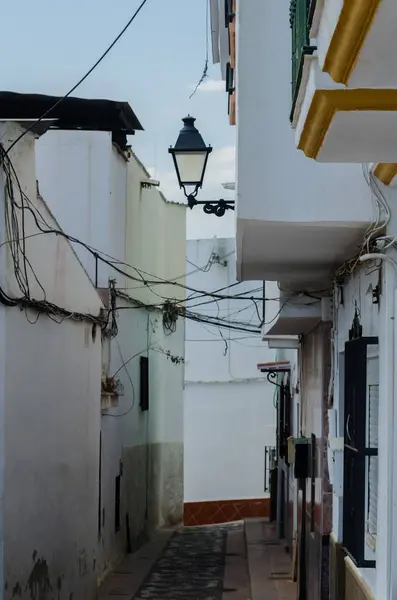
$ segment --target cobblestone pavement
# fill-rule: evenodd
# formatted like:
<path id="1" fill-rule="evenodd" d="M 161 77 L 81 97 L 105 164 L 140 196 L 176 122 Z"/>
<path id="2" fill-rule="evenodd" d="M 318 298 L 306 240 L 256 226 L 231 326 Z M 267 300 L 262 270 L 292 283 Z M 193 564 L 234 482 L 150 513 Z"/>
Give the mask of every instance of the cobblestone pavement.
<path id="1" fill-rule="evenodd" d="M 291 581 L 291 557 L 286 554 L 283 543 L 278 542 L 275 526 L 261 519 L 251 519 L 242 524 L 193 528 L 183 528 L 179 530 L 161 530 L 144 546 L 137 552 L 126 557 L 105 580 L 99 591 L 98 600 L 278 600 L 296 600 L 296 584 Z"/>
<path id="2" fill-rule="evenodd" d="M 227 537 L 230 532 L 242 530 L 242 525 L 227 525 L 215 527 L 185 528 L 174 533 L 168 542 L 163 552 L 133 597 L 136 600 L 221 600 L 224 592 L 224 580 Z"/>

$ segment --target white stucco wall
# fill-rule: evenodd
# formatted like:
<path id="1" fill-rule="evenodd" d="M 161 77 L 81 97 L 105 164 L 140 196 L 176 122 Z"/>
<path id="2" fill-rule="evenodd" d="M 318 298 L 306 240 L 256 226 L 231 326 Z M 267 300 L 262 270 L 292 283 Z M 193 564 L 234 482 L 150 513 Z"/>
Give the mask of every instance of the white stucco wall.
<path id="1" fill-rule="evenodd" d="M 244 384 L 187 384 L 185 399 L 185 502 L 261 498 L 265 496 L 264 489 L 265 476 L 264 469 L 264 446 L 275 444 L 275 411 L 272 401 L 272 391 L 262 381 Z"/>
<path id="2" fill-rule="evenodd" d="M 361 569 L 362 574 L 378 598 L 394 597 L 396 586 L 391 557 L 394 550 L 394 528 L 395 516 L 394 505 L 396 478 L 396 471 L 393 459 L 396 441 L 394 420 L 396 397 L 393 356 L 395 351 L 396 335 L 394 324 L 395 315 L 396 271 L 392 264 L 385 261 L 381 272 L 371 269 L 369 263 L 358 269 L 344 287 L 343 305 L 341 304 L 339 294 L 336 294 L 336 319 L 334 329 L 335 342 L 334 355 L 335 372 L 334 381 L 334 408 L 337 413 L 337 436 L 344 436 L 343 420 L 344 416 L 344 344 L 348 339 L 356 304 L 358 309 L 364 336 L 378 336 L 380 346 L 371 348 L 371 356 L 379 355 L 379 399 L 378 490 L 378 514 L 376 552 L 376 569 Z M 343 534 L 343 499 L 334 495 L 333 502 L 333 530 L 336 537 L 340 540 Z M 372 303 L 372 290 L 379 282 L 381 287 L 380 304 Z M 395 250 L 389 255 L 396 259 Z M 336 464 L 342 469 L 341 461 Z"/>
<path id="3" fill-rule="evenodd" d="M 274 360 L 275 351 L 269 350 L 261 338 L 259 328 L 258 335 L 224 329 L 220 331 L 217 327 L 188 320 L 186 324 L 186 352 L 184 416 L 185 436 L 185 502 L 250 498 L 264 497 L 264 446 L 275 444 L 275 410 L 273 402 L 274 388 L 257 369 L 257 363 Z M 214 238 L 187 241 L 187 283 L 190 287 L 201 290 L 216 290 L 235 283 L 235 242 L 233 238 L 221 239 Z M 207 297 L 188 301 L 186 305 L 197 313 L 249 323 L 251 328 L 259 323 L 255 306 L 251 300 L 222 300 L 208 304 L 198 305 L 211 299 Z M 263 298 L 263 282 L 246 282 L 222 291 L 221 294 L 239 294 L 249 290 L 256 290 L 248 296 Z M 215 253 L 228 262 L 226 266 L 214 262 L 207 272 L 200 270 L 207 266 L 211 253 Z M 261 317 L 262 303 L 257 302 Z"/>
<path id="4" fill-rule="evenodd" d="M 250 3 L 237 1 L 237 118 L 237 237 L 239 276 L 244 279 L 265 278 L 273 280 L 297 277 L 302 273 L 307 282 L 329 278 L 329 270 L 334 263 L 343 262 L 344 254 L 358 243 L 372 217 L 371 196 L 363 175 L 361 164 L 323 164 L 307 159 L 303 152 L 297 150 L 289 117 L 291 109 L 291 31 L 288 18 L 289 0 L 280 0 L 275 3 L 254 0 Z"/>
<path id="5" fill-rule="evenodd" d="M 306 158 L 304 154 L 296 149 L 293 130 L 289 121 L 291 106 L 291 33 L 288 18 L 289 0 L 280 0 L 276 4 L 255 0 L 249 4 L 238 0 L 237 39 L 237 87 L 239 91 L 237 105 L 237 175 L 238 219 L 258 219 L 266 221 L 294 221 L 302 223 L 336 221 L 343 219 L 354 222 L 362 204 L 362 194 L 368 195 L 368 190 L 362 174 L 361 165 L 320 164 Z M 342 204 L 348 195 L 350 204 Z"/>
<path id="6" fill-rule="evenodd" d="M 163 329 L 161 312 L 152 311 L 148 322 L 146 313 L 145 322 L 146 339 L 144 347 L 149 348 L 150 403 L 148 427 L 150 474 L 149 520 L 151 526 L 175 525 L 182 521 L 183 499 L 183 385 L 184 363 L 175 364 L 163 354 L 168 351 L 175 357 L 184 358 L 184 336 L 185 324 L 182 318 L 178 319 L 176 331 L 170 335 Z M 133 267 L 126 270 L 139 281 L 126 280 L 127 295 L 149 305 L 162 305 L 167 298 L 182 300 L 185 296 L 185 289 L 167 282 L 173 281 L 183 286 L 185 279 L 186 217 L 184 206 L 168 202 L 156 188 L 142 188 L 141 181 L 148 180 L 149 174 L 134 154 L 128 165 L 127 178 L 126 262 L 140 269 L 141 276 Z M 134 436 L 130 436 L 125 445 L 131 456 L 141 451 Z M 145 285 L 142 279 L 150 281 L 149 285 Z"/>
<path id="7" fill-rule="evenodd" d="M 113 148 L 110 132 L 58 131 L 48 131 L 37 141 L 36 148 L 37 174 L 40 192 L 66 232 L 89 245 L 117 259 L 124 259 L 125 249 L 127 161 Z M 96 280 L 95 259 L 82 245 L 76 244 L 75 249 L 92 281 Z M 98 287 L 107 287 L 109 277 L 114 277 L 114 271 L 104 263 L 98 262 Z"/>
<path id="8" fill-rule="evenodd" d="M 24 599 L 35 595 L 39 589 L 48 594 L 50 588 L 59 590 L 59 597 L 92 597 L 96 589 L 97 566 L 97 516 L 100 415 L 101 339 L 99 328 L 87 323 L 78 323 L 68 318 L 58 323 L 29 309 L 7 308 L 2 322 L 4 350 L 1 354 L 5 397 L 5 439 L 1 441 L 5 452 L 4 488 L 4 558 L 5 598 L 18 597 Z M 26 252 L 35 274 L 28 268 L 31 297 L 44 300 L 44 293 L 36 281 L 41 282 L 47 300 L 70 310 L 98 315 L 103 305 L 73 250 L 64 238 L 50 234 L 28 237 L 38 232 L 30 213 L 25 211 Z M 36 198 L 36 186 L 34 138 L 27 134 L 9 153 L 23 190 L 51 228 L 59 228 L 42 200 Z M 6 250 L 6 271 L 1 283 L 10 294 L 21 295 L 15 283 L 10 253 Z M 19 126 L 5 124 L 1 128 L 1 138 L 10 142 L 21 133 Z"/>
<path id="9" fill-rule="evenodd" d="M 101 568 L 106 570 L 125 548 L 125 514 L 129 515 L 133 544 L 138 543 L 143 533 L 171 520 L 181 520 L 182 495 L 183 385 L 183 365 L 174 365 L 158 349 L 170 350 L 174 356 L 184 357 L 184 322 L 180 320 L 176 333 L 165 337 L 160 317 L 132 305 L 119 311 L 119 334 L 111 349 L 110 373 L 117 371 L 122 364 L 120 349 L 125 361 L 137 353 L 137 357 L 127 364 L 135 391 L 134 410 L 128 411 L 133 402 L 133 390 L 125 368 L 120 371 L 126 394 L 120 399 L 119 406 L 102 419 L 102 494 L 105 511 L 109 515 L 101 539 Z M 126 277 L 99 262 L 97 286 L 107 288 L 109 277 L 115 277 L 117 288 L 131 297 L 147 304 L 161 304 L 165 297 L 184 298 L 184 290 L 167 284 L 145 286 L 141 279 L 161 281 L 175 279 L 183 284 L 185 269 L 185 208 L 166 201 L 156 188 L 143 189 L 141 183 L 150 177 L 138 158 L 132 154 L 128 163 L 113 147 L 110 134 L 102 132 L 54 132 L 47 132 L 37 143 L 37 158 L 40 189 L 56 215 L 60 215 L 64 229 L 76 237 L 130 266 L 118 265 L 138 281 Z M 141 413 L 139 406 L 139 356 L 148 354 L 150 361 L 150 409 L 148 414 Z M 113 527 L 114 479 L 119 471 L 120 458 L 124 461 L 122 534 L 116 534 Z M 95 259 L 83 248 L 76 246 L 76 250 L 92 280 L 95 281 Z M 134 267 L 146 272 L 142 277 Z M 146 493 L 147 476 L 150 490 Z"/>

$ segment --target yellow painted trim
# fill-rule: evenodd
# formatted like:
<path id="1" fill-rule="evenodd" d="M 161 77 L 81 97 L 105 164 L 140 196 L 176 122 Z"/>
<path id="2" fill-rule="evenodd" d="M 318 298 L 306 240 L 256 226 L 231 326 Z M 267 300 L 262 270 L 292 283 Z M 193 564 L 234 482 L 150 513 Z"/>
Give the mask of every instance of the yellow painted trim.
<path id="1" fill-rule="evenodd" d="M 318 155 L 336 112 L 341 111 L 397 111 L 397 90 L 387 89 L 354 89 L 352 90 L 317 90 L 314 94 L 305 122 L 298 145 L 298 149 L 302 150 L 308 157 L 316 159 Z"/>
<path id="2" fill-rule="evenodd" d="M 354 564 L 352 560 L 346 556 L 345 561 L 346 568 L 352 576 L 356 582 L 358 587 L 362 591 L 365 596 L 367 600 L 377 600 L 371 589 L 360 573 L 358 568 Z M 348 596 L 346 593 L 346 599 Z"/>
<path id="3" fill-rule="evenodd" d="M 391 184 L 393 180 L 397 175 L 397 163 L 379 163 L 374 170 L 374 174 L 381 182 L 387 186 Z"/>
<path id="4" fill-rule="evenodd" d="M 347 84 L 357 61 L 365 40 L 370 30 L 381 0 L 344 0 L 343 6 L 325 58 L 323 70 L 329 73 L 333 80 L 338 83 Z"/>

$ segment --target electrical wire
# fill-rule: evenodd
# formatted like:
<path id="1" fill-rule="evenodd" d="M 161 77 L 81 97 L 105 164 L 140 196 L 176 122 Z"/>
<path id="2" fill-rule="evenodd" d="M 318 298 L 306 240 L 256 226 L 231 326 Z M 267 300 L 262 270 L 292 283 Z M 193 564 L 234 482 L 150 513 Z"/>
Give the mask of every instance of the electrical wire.
<path id="1" fill-rule="evenodd" d="M 136 396 L 135 387 L 131 376 L 126 366 L 129 361 L 125 362 L 123 356 L 120 345 L 116 337 L 115 339 L 121 359 L 123 362 L 122 366 L 117 373 L 124 368 L 127 376 L 130 382 L 132 390 L 132 401 L 131 405 L 125 412 L 120 414 L 104 413 L 103 416 L 104 417 L 120 418 L 125 416 L 132 412 L 136 402 Z"/>
<path id="2" fill-rule="evenodd" d="M 21 196 L 21 204 L 19 205 L 14 201 L 15 206 L 23 211 L 28 210 L 32 216 L 38 229 L 44 234 L 54 234 L 64 237 L 72 243 L 80 244 L 93 254 L 95 258 L 100 260 L 125 276 L 150 286 L 149 282 L 145 280 L 144 274 L 152 275 L 125 263 L 136 271 L 139 277 L 135 277 L 123 270 L 100 254 L 98 250 L 58 229 L 52 228 L 23 191 L 21 187 L 16 173 L 11 161 L 5 153 L 3 163 L 8 168 L 8 182 L 10 178 L 10 173 L 17 183 Z M 159 307 L 163 313 L 169 312 L 171 304 L 173 304 L 174 320 L 176 315 L 217 326 L 228 327 L 257 334 L 257 330 L 249 329 L 250 323 L 238 321 L 229 321 L 223 318 L 215 318 L 194 313 L 182 307 L 177 312 L 174 307 L 182 301 L 175 300 L 171 301 L 169 297 L 165 297 L 159 296 L 166 299 L 168 306 L 164 303 Z M 238 295 L 220 294 L 216 291 L 210 292 L 193 288 L 181 284 L 177 285 L 189 290 L 197 295 L 210 297 L 216 301 L 223 299 L 247 300 L 245 291 Z M 63 318 L 74 318 L 81 319 L 83 315 L 61 309 L 44 300 L 46 313 L 50 315 L 57 314 Z M 112 316 L 112 325 L 109 334 L 113 336 L 117 334 L 117 324 L 114 318 L 115 306 L 111 302 L 111 306 L 106 323 L 106 327 Z M 3 298 L 12 305 L 15 300 L 9 297 L 5 299 L 3 294 Z M 35 300 L 33 305 L 38 308 L 45 308 Z M 13 234 L 10 239 L 20 239 L 19 235 Z M 114 298 L 115 291 L 114 286 L 110 291 Z M 25 304 L 29 299 L 25 294 L 23 300 Z M 170 327 L 165 318 L 165 328 Z M 89 319 L 95 318 L 98 323 L 98 318 L 91 315 Z M 225 287 L 229 290 L 234 284 Z M 43 228 L 42 223 L 46 224 L 47 229 Z M 163 281 L 168 284 L 176 282 Z M 26 203 L 22 203 L 22 199 L 26 200 Z M 13 262 L 17 262 L 16 256 Z M 262 297 L 257 300 L 263 301 Z"/>
<path id="3" fill-rule="evenodd" d="M 210 0 L 205 0 L 206 4 L 206 21 L 205 19 L 206 25 L 206 55 L 203 72 L 201 77 L 195 88 L 189 98 L 190 100 L 194 96 L 201 85 L 208 75 L 209 55 L 209 8 Z"/>
<path id="4" fill-rule="evenodd" d="M 135 12 L 120 32 L 95 63 L 64 96 L 60 98 L 57 102 L 44 113 L 15 139 L 8 149 L 6 154 L 9 154 L 10 150 L 28 133 L 34 129 L 41 121 L 47 117 L 49 117 L 53 110 L 57 107 L 79 87 L 99 65 L 109 53 L 129 28 L 148 0 L 143 0 Z"/>
<path id="5" fill-rule="evenodd" d="M 4 184 L 4 214 L 6 234 L 12 260 L 16 283 L 22 295 L 16 297 L 12 297 L 0 288 L 0 303 L 10 307 L 18 306 L 23 310 L 29 323 L 34 324 L 38 321 L 40 314 L 44 314 L 57 323 L 62 322 L 66 317 L 79 321 L 87 321 L 104 327 L 104 318 L 100 315 L 93 315 L 69 310 L 47 301 L 45 291 L 36 274 L 33 267 L 26 254 L 25 208 L 28 206 L 23 202 L 26 197 L 18 180 L 17 184 L 21 199 L 21 205 L 18 204 L 15 197 L 13 180 L 17 178 L 15 170 L 3 146 L 0 143 L 0 165 L 3 169 L 5 177 Z M 28 273 L 28 266 L 43 294 L 43 300 L 38 300 L 31 297 Z M 28 309 L 37 311 L 36 319 L 31 320 L 28 315 Z M 22 230 L 19 229 L 19 220 L 15 208 L 22 209 L 21 226 Z"/>
<path id="6" fill-rule="evenodd" d="M 119 260 L 66 233 L 62 230 L 53 228 L 46 222 L 44 218 L 25 193 L 24 196 L 27 201 L 25 208 L 30 211 L 35 221 L 37 228 L 44 234 L 55 234 L 63 237 L 74 243 L 83 247 L 97 259 L 109 266 L 116 272 L 128 279 L 142 283 L 144 287 L 149 287 L 155 285 L 166 285 L 184 289 L 200 296 L 197 297 L 209 297 L 219 299 L 240 299 L 244 301 L 245 297 L 222 294 L 216 292 L 209 292 L 205 290 L 200 290 L 180 283 L 174 280 L 168 280 L 152 274 L 131 264 Z M 120 268 L 112 261 L 116 261 L 119 264 L 132 269 L 137 273 L 138 277 L 132 275 L 126 271 Z M 164 296 L 150 290 L 162 299 L 169 300 L 169 296 Z M 38 215 L 48 228 L 46 231 L 39 222 Z M 147 279 L 143 276 L 156 277 L 156 280 Z M 253 299 L 259 301 L 268 300 L 259 297 Z M 242 282 L 238 282 L 232 285 L 239 285 Z M 183 302 L 187 299 L 182 299 L 177 302 Z M 23 209 L 25 207 L 18 207 Z"/>
<path id="7" fill-rule="evenodd" d="M 354 256 L 343 263 L 335 272 L 335 279 L 340 280 L 346 275 L 351 275 L 357 267 L 361 264 L 360 257 L 371 252 L 372 246 L 377 235 L 385 230 L 391 219 L 391 212 L 387 201 L 373 173 L 369 172 L 368 165 L 363 164 L 362 169 L 365 180 L 371 191 L 371 197 L 374 204 L 375 211 L 375 215 L 374 219 L 365 232 L 363 241 L 358 251 Z"/>

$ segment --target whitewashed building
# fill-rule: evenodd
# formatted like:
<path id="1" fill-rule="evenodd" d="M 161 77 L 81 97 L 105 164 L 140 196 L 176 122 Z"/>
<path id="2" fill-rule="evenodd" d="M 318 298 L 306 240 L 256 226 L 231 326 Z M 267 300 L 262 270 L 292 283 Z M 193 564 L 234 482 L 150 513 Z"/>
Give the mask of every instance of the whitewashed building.
<path id="1" fill-rule="evenodd" d="M 270 460 L 276 441 L 274 390 L 257 368 L 258 363 L 275 360 L 275 351 L 267 348 L 261 341 L 263 282 L 237 283 L 235 272 L 235 238 L 214 238 L 187 241 L 186 281 L 189 288 L 216 292 L 225 298 L 204 298 L 189 292 L 185 309 L 197 315 L 198 321 L 188 319 L 186 323 L 186 351 L 184 417 L 185 480 L 185 525 L 196 525 L 233 520 L 250 516 L 268 516 L 270 508 L 269 495 L 269 476 Z M 277 294 L 275 284 L 266 286 L 266 294 Z M 215 326 L 213 320 L 226 325 Z"/>
<path id="2" fill-rule="evenodd" d="M 397 8 L 393 2 L 282 0 L 278 2 L 212 1 L 213 60 L 221 63 L 228 90 L 230 122 L 237 127 L 237 277 L 247 281 L 262 279 L 277 281 L 281 291 L 278 317 L 262 333 L 269 346 L 279 346 L 279 358 L 288 361 L 284 374 L 278 373 L 278 384 L 287 384 L 289 409 L 277 431 L 289 431 L 279 451 L 279 470 L 285 474 L 293 495 L 278 514 L 279 533 L 298 549 L 298 598 L 343 600 L 396 598 L 397 582 L 393 561 L 396 535 L 395 410 L 397 400 L 394 361 L 396 342 L 394 321 L 396 290 L 395 216 L 396 136 L 394 113 L 397 107 L 393 28 L 397 17 Z M 229 48 L 222 42 L 226 30 L 230 38 Z M 278 399 L 278 417 L 282 408 L 281 392 Z M 298 377 L 292 385 L 294 364 Z"/>
<path id="3" fill-rule="evenodd" d="M 5 149 L 15 142 L 9 153 L 19 226 L 18 252 L 30 262 L 20 259 L 20 269 L 27 270 L 30 289 L 29 298 L 50 303 L 49 317 L 22 302 L 21 309 L 1 305 L 4 334 L 1 356 L 3 391 L 1 397 L 3 465 L 1 473 L 3 550 L 0 565 L 6 597 L 28 598 L 57 589 L 60 597 L 95 598 L 98 585 L 126 552 L 135 549 L 159 526 L 180 524 L 183 518 L 183 416 L 184 322 L 179 318 L 170 333 L 164 326 L 162 305 L 169 298 L 185 298 L 185 290 L 166 283 L 174 278 L 183 285 L 185 272 L 185 207 L 168 202 L 150 182 L 150 176 L 126 143 L 126 136 L 141 127 L 128 104 L 68 98 L 54 118 L 25 133 L 30 124 L 45 111 L 41 103 L 53 104 L 54 98 L 0 93 L 0 113 L 19 118 L 18 123 L 4 124 L 1 138 Z M 21 277 L 16 267 L 15 248 L 10 242 L 2 254 L 1 287 L 11 297 L 19 297 Z M 6 183 L 7 163 L 5 158 L 1 181 Z M 1 227 L 8 227 L 3 238 L 10 239 L 8 220 Z M 66 308 L 60 317 L 53 305 Z M 167 251 L 175 254 L 173 261 L 167 260 Z M 7 202 L 7 187 L 1 204 Z M 151 283 L 146 286 L 140 273 Z"/>

